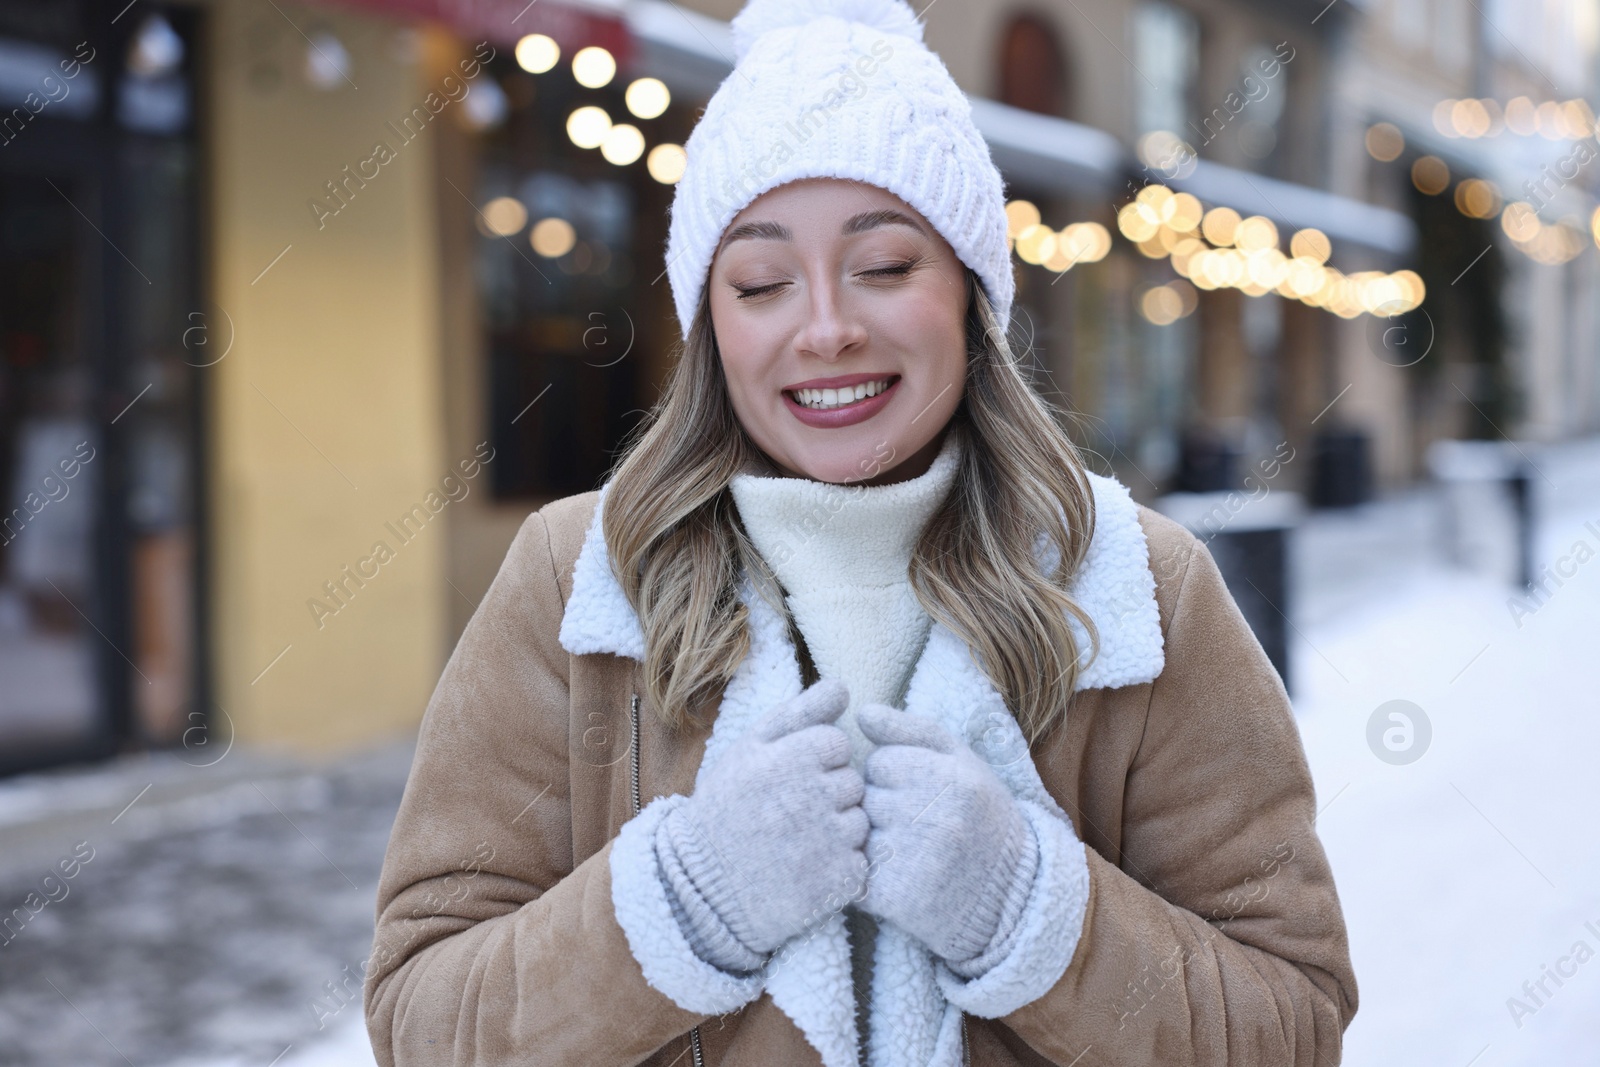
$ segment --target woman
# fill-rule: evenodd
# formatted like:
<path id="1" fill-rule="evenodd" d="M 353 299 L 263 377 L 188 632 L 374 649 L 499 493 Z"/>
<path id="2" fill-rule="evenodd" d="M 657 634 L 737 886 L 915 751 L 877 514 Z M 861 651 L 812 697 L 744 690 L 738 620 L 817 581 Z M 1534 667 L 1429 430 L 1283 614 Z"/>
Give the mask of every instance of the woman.
<path id="1" fill-rule="evenodd" d="M 528 518 L 450 661 L 427 712 L 381 880 L 374 954 L 366 970 L 366 1014 L 380 1064 L 980 1064 L 1334 1064 L 1358 1000 L 1338 897 L 1316 832 L 1314 791 L 1286 692 L 1200 542 L 1091 471 L 1018 370 L 1005 340 L 1013 291 L 1002 182 L 956 88 L 901 0 L 754 1 L 733 23 L 740 64 L 696 126 L 674 202 L 667 262 L 685 345 L 663 396 L 603 489 L 554 502 Z M 748 191 L 728 177 L 761 172 Z"/>

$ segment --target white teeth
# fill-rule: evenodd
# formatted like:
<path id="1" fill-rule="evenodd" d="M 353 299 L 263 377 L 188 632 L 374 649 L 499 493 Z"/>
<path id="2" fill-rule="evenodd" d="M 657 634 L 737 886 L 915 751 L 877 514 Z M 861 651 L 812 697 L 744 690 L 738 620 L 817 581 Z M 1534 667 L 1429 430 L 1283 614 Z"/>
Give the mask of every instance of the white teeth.
<path id="1" fill-rule="evenodd" d="M 803 406 L 813 409 L 828 409 L 846 405 L 883 392 L 888 386 L 890 379 L 885 379 L 834 389 L 805 389 L 795 390 L 792 395 Z"/>

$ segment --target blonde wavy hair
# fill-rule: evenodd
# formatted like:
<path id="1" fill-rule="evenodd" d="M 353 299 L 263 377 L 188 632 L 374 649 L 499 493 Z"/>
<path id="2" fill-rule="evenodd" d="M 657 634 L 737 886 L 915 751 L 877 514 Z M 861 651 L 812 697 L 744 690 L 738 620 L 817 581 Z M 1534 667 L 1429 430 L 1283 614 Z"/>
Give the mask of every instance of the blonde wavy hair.
<path id="1" fill-rule="evenodd" d="M 1093 494 L 1078 450 L 1057 419 L 1073 415 L 1041 398 L 1018 365 L 978 278 L 966 269 L 968 354 L 964 396 L 947 429 L 966 434 L 961 463 L 951 493 L 930 518 L 913 552 L 908 578 L 922 609 L 968 643 L 1033 746 L 1063 720 L 1083 662 L 1067 616 L 1078 618 L 1099 654 L 1100 637 L 1092 619 L 1065 591 L 1088 549 L 1095 518 Z M 741 572 L 786 617 L 777 581 L 739 521 L 728 483 L 742 468 L 773 469 L 735 417 L 711 320 L 708 285 L 660 399 L 628 436 L 607 492 L 602 529 L 615 575 L 641 621 L 646 647 L 644 674 L 647 690 L 667 726 L 706 725 L 692 710 L 716 700 L 749 650 L 748 608 L 737 593 Z M 1042 531 L 1060 551 L 1049 571 L 1034 558 L 1033 545 Z"/>

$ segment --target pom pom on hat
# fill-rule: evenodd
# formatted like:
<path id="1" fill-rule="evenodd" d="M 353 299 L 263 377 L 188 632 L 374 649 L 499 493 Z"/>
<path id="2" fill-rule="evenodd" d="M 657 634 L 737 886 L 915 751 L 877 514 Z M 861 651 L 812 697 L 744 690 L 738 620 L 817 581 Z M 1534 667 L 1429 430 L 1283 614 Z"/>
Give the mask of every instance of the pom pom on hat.
<path id="1" fill-rule="evenodd" d="M 736 63 L 743 62 L 745 56 L 758 38 L 769 31 L 802 26 L 816 19 L 831 17 L 870 26 L 917 41 L 923 42 L 923 26 L 905 0 L 751 0 L 730 23 L 736 54 Z"/>

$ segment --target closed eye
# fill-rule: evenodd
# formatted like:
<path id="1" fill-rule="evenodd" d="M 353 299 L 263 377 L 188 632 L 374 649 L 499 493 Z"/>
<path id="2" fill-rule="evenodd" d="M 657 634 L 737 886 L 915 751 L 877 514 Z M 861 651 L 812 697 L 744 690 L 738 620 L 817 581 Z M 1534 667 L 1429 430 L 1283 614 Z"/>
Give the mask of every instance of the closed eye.
<path id="1" fill-rule="evenodd" d="M 866 276 L 902 276 L 908 273 L 917 264 L 918 260 L 913 259 L 891 267 L 871 270 L 863 272 Z"/>
<path id="2" fill-rule="evenodd" d="M 874 269 L 862 272 L 862 276 L 877 277 L 888 277 L 905 276 L 919 263 L 921 259 L 912 259 L 890 267 Z M 785 283 L 776 283 L 768 285 L 750 288 L 740 288 L 735 299 L 742 300 L 757 297 L 782 287 Z"/>
<path id="3" fill-rule="evenodd" d="M 761 295 L 778 288 L 785 283 L 776 283 L 770 285 L 752 288 L 740 288 L 735 298 L 741 300 Z"/>

